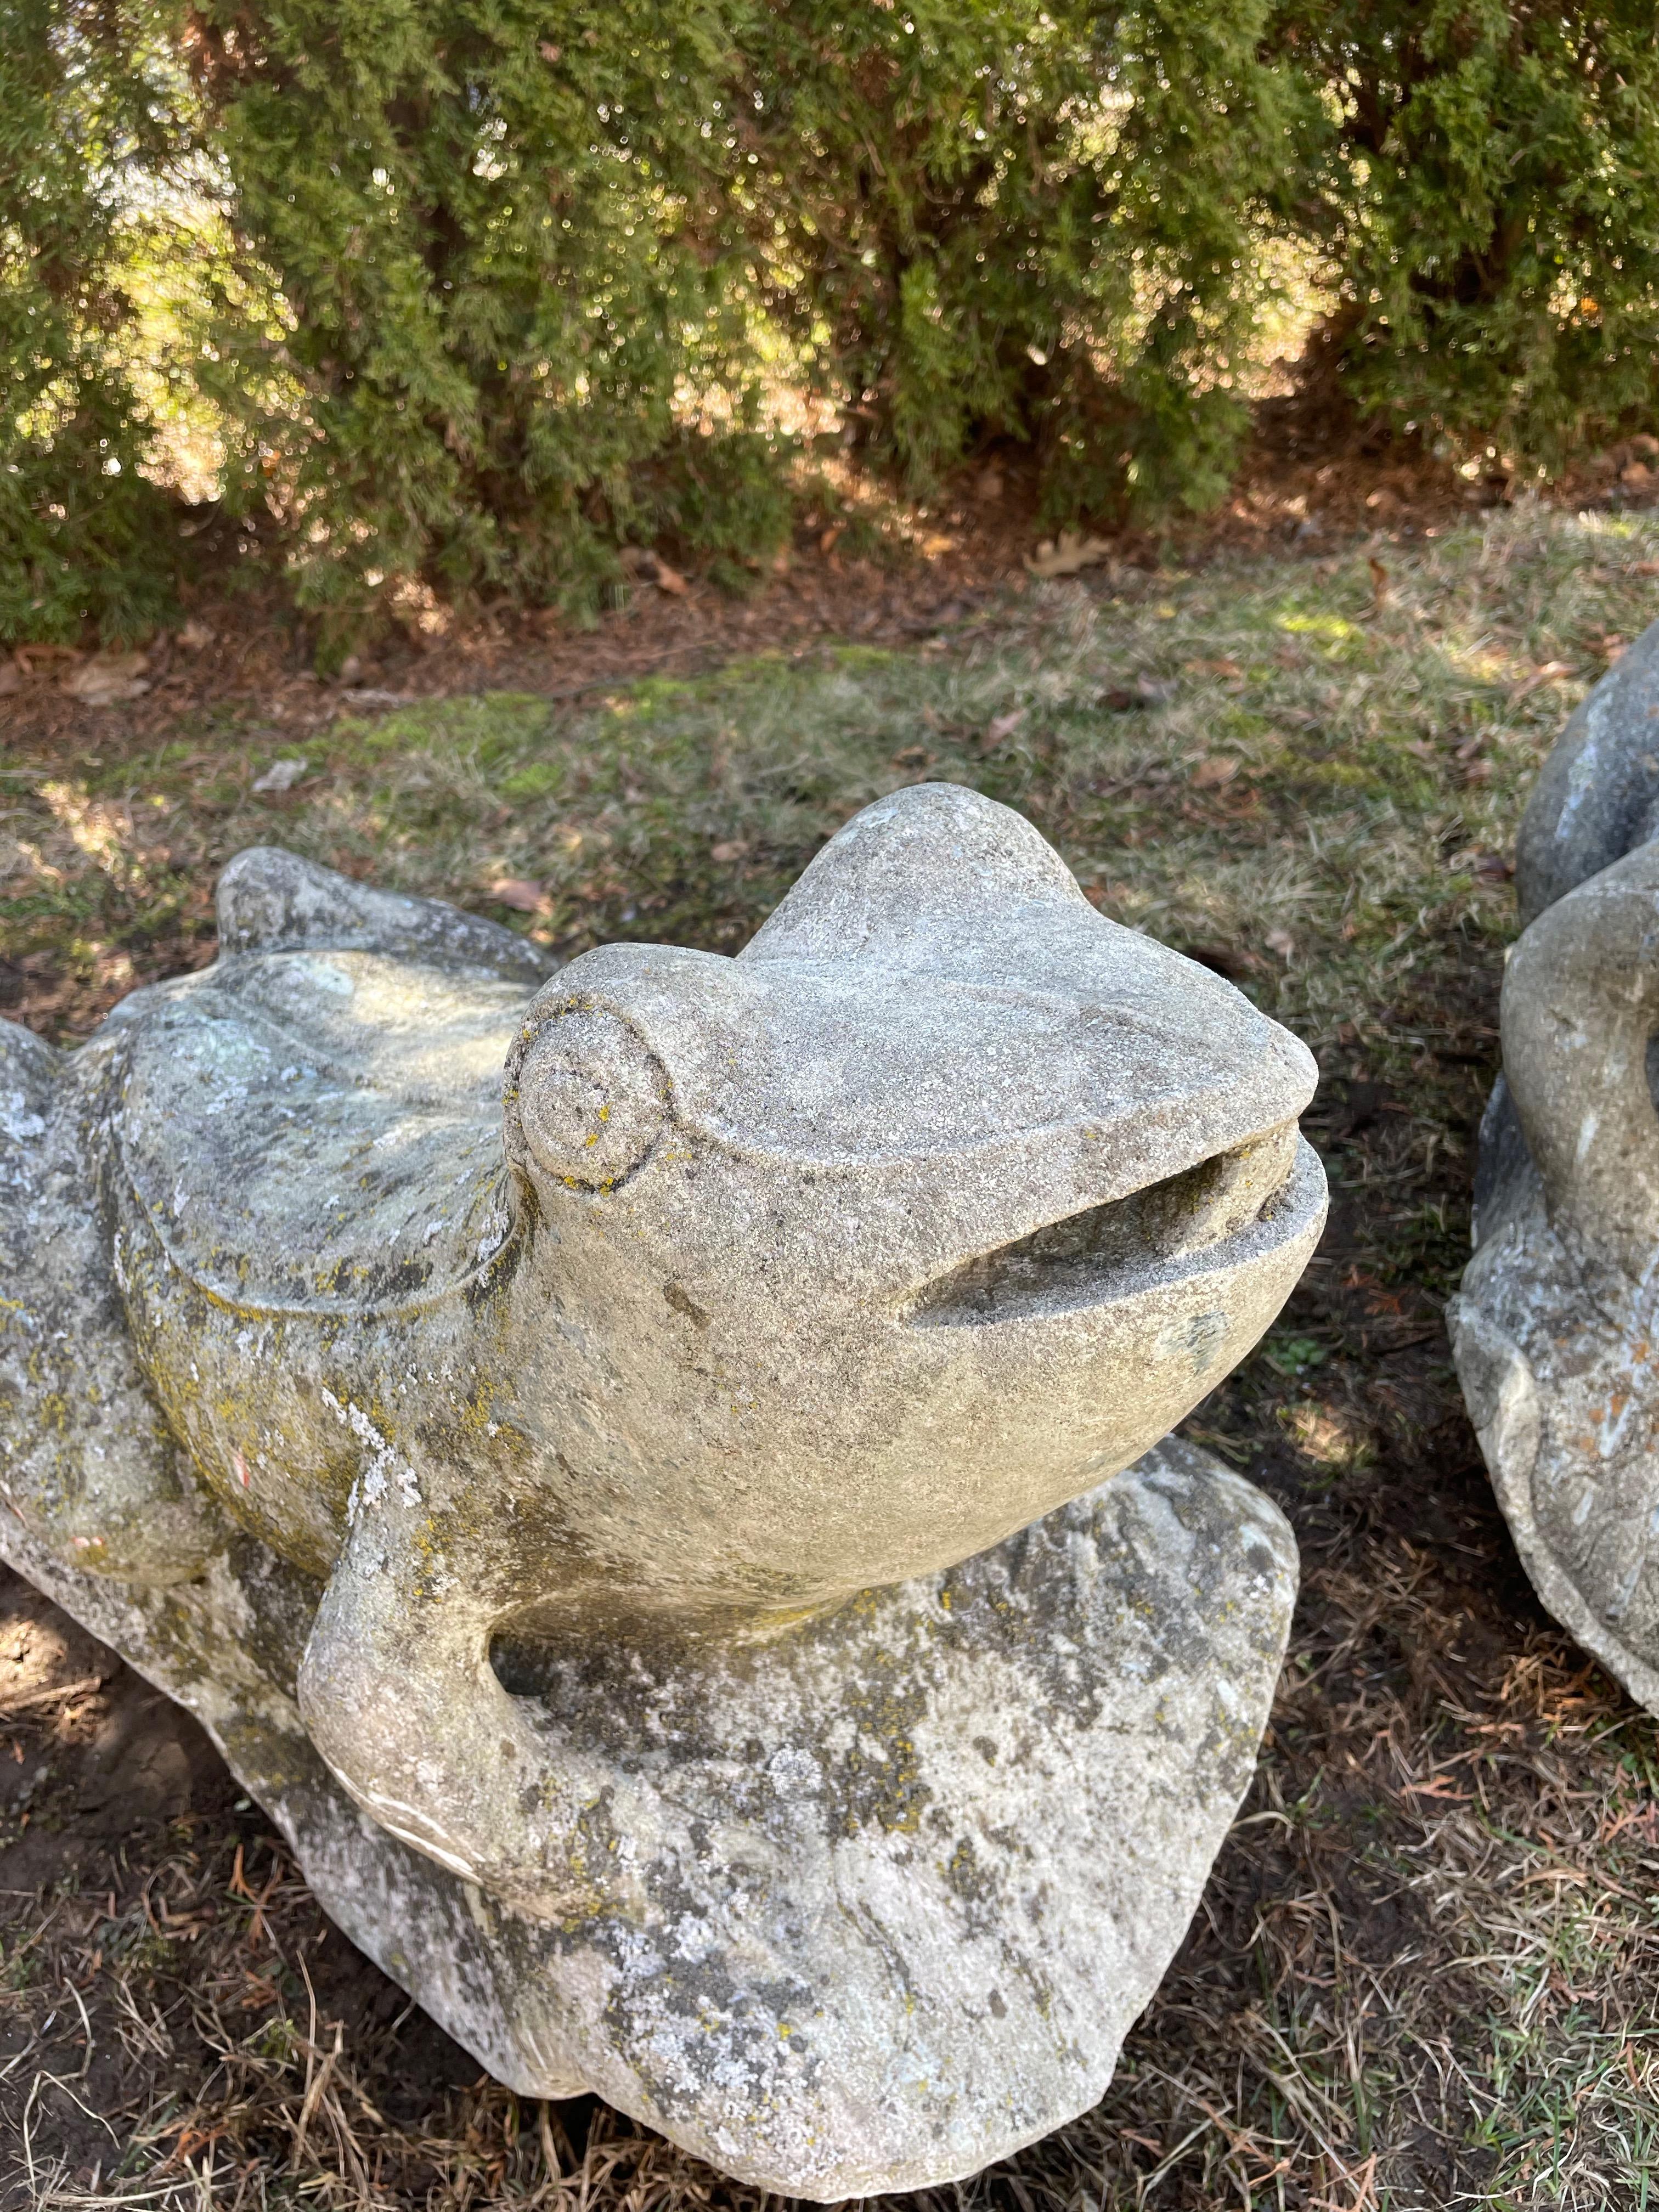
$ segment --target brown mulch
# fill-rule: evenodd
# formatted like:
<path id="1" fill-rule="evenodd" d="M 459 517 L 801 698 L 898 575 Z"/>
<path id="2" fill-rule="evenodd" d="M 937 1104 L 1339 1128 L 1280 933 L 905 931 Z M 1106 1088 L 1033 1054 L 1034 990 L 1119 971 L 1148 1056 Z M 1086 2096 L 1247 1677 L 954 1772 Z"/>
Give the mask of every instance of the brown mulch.
<path id="1" fill-rule="evenodd" d="M 231 719 L 301 740 L 362 697 L 362 705 L 503 690 L 570 699 L 642 676 L 692 674 L 757 652 L 799 651 L 827 638 L 892 647 L 948 629 L 1027 579 L 1026 561 L 1043 541 L 1034 468 L 1021 451 L 999 450 L 977 458 L 931 507 L 899 510 L 884 557 L 843 558 L 835 538 L 803 522 L 775 570 L 755 575 L 750 595 L 741 599 L 689 571 L 664 590 L 644 572 L 621 586 L 592 629 L 514 606 L 435 611 L 427 628 L 392 626 L 349 660 L 344 678 L 324 681 L 313 670 L 314 635 L 228 527 L 211 538 L 234 591 L 197 590 L 185 630 L 152 641 L 143 675 L 149 690 L 121 709 L 128 732 L 139 741 Z M 1472 482 L 1411 441 L 1390 442 L 1321 417 L 1306 401 L 1265 402 L 1235 490 L 1214 514 L 1173 521 L 1159 533 L 1107 526 L 1091 532 L 1105 550 L 1100 567 L 1127 575 L 1290 548 L 1317 558 L 1363 532 L 1431 535 L 1475 513 L 1519 496 L 1524 487 L 1495 464 Z M 65 760 L 95 757 L 108 713 L 64 689 L 74 657 L 56 647 L 22 647 L 14 659 L 21 683 L 0 696 L 0 745 Z M 1659 494 L 1659 446 L 1638 439 L 1590 458 L 1549 488 L 1546 497 L 1561 506 L 1644 504 Z"/>

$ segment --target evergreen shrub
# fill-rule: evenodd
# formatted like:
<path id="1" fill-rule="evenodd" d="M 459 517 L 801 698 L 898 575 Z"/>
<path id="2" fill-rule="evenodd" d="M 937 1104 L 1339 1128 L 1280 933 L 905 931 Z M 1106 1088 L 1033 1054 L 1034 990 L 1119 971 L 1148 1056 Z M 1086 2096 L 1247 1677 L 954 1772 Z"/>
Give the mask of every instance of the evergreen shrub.
<path id="1" fill-rule="evenodd" d="M 678 527 L 701 550 L 769 550 L 787 526 L 775 441 L 761 428 L 750 259 L 731 203 L 723 123 L 732 69 L 731 27 L 720 0 L 609 0 L 604 8 L 510 0 L 204 0 L 189 21 L 191 69 L 224 161 L 238 230 L 273 275 L 287 327 L 268 343 L 298 401 L 283 411 L 260 404 L 255 375 L 226 395 L 242 416 L 245 484 L 279 487 L 295 532 L 301 595 L 350 614 L 392 580 L 417 575 L 441 589 L 551 599 L 590 589 L 616 539 Z M 231 358 L 246 335 L 233 325 L 224 334 Z"/>
<path id="2" fill-rule="evenodd" d="M 620 536 L 669 532 L 690 552 L 763 562 L 788 526 L 781 477 L 795 444 L 770 402 L 799 390 L 847 409 L 854 444 L 921 488 L 990 434 L 1036 444 L 1057 515 L 1115 502 L 1208 504 L 1224 487 L 1245 422 L 1238 373 L 1267 286 L 1262 253 L 1316 108 L 1304 83 L 1264 58 L 1269 0 L 1146 0 L 1105 9 L 1091 0 L 924 0 L 837 9 L 821 0 L 618 1 L 603 11 L 557 0 L 198 0 L 191 18 L 192 65 L 250 249 L 273 271 L 289 321 L 278 350 L 304 398 L 286 422 L 254 409 L 246 450 L 289 490 L 306 595 L 349 611 L 396 575 L 534 598 L 580 595 Z"/>
<path id="3" fill-rule="evenodd" d="M 301 599 L 343 635 L 410 589 L 590 605 L 628 540 L 659 539 L 736 580 L 769 559 L 814 461 L 811 402 L 830 402 L 856 456 L 924 490 L 976 445 L 1012 438 L 1036 455 L 1051 520 L 1212 504 L 1236 469 L 1262 332 L 1290 271 L 1325 300 L 1318 360 L 1355 410 L 1431 438 L 1553 465 L 1580 441 L 1650 424 L 1659 399 L 1659 32 L 1651 0 L 0 0 L 0 339 L 6 446 L 0 489 L 0 636 L 143 626 L 167 589 L 155 495 L 142 476 L 149 428 L 131 383 L 133 242 L 161 199 L 207 212 L 192 313 L 175 321 L 169 374 L 211 396 L 224 428 L 226 501 L 270 518 Z"/>
<path id="4" fill-rule="evenodd" d="M 179 154 L 179 134 L 156 10 L 143 0 L 3 0 L 0 7 L 0 640 L 71 641 L 88 629 L 113 640 L 153 627 L 173 605 L 169 502 L 141 472 L 150 441 L 122 360 L 134 307 L 125 283 L 133 242 L 120 222 L 128 199 Z"/>
<path id="5" fill-rule="evenodd" d="M 1309 234 L 1322 241 L 1334 273 L 1339 299 L 1326 336 L 1343 389 L 1360 412 L 1443 433 L 1467 448 L 1488 441 L 1521 464 L 1548 465 L 1623 430 L 1653 428 L 1659 406 L 1659 11 L 1650 0 L 1280 0 L 1274 33 L 1286 61 L 1322 87 L 1334 119 L 1307 211 Z"/>

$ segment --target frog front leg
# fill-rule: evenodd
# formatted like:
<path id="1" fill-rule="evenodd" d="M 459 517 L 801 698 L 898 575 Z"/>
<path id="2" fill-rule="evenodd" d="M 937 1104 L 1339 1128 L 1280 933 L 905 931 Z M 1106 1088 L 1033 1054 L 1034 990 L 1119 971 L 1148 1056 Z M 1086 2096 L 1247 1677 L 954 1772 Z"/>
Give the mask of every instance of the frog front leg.
<path id="1" fill-rule="evenodd" d="M 538 1917 L 566 1919 L 627 1906 L 632 1895 L 631 1851 L 617 1845 L 650 1825 L 644 1799 L 635 1806 L 615 1770 L 571 1741 L 551 1740 L 496 1678 L 489 1656 L 495 1624 L 532 1595 L 514 1560 L 512 1514 L 480 1495 L 444 1499 L 445 1481 L 386 1453 L 367 1461 L 352 1492 L 349 1530 L 312 1629 L 299 1674 L 299 1705 L 312 1741 L 338 1780 L 377 1824 L 469 1881 Z"/>
<path id="2" fill-rule="evenodd" d="M 108 1088 L 118 1073 L 118 1043 L 99 1039 L 73 1053 L 60 1052 L 19 1025 L 0 1021 L 0 1503 L 67 1565 L 144 1584 L 175 1584 L 199 1575 L 221 1539 L 216 1521 L 147 1386 L 131 1340 L 100 1188 Z"/>

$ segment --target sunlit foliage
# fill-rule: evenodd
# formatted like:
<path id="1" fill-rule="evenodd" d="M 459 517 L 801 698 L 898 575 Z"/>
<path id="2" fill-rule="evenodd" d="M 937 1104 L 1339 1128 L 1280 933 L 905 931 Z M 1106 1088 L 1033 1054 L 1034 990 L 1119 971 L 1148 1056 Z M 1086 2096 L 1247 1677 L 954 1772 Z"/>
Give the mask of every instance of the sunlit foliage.
<path id="1" fill-rule="evenodd" d="M 165 15 L 148 0 L 0 0 L 0 637 L 70 638 L 89 622 L 112 635 L 155 621 L 170 605 L 167 560 L 155 557 L 172 524 L 165 499 L 140 473 L 149 438 L 118 362 L 118 340 L 130 314 L 118 210 L 131 179 L 160 171 L 178 154 L 179 123 L 162 83 Z"/>
<path id="2" fill-rule="evenodd" d="M 0 356 L 6 372 L 0 504 L 0 636 L 141 630 L 158 617 L 177 550 L 145 451 L 165 403 L 191 425 L 193 483 L 211 455 L 220 494 L 343 637 L 399 591 L 591 606 L 623 544 L 658 538 L 735 583 L 770 558 L 823 441 L 922 495 L 965 453 L 1012 440 L 1035 456 L 1049 523 L 1212 506 L 1231 483 L 1265 356 L 1289 326 L 1287 287 L 1319 320 L 1307 364 L 1344 410 L 1520 469 L 1554 466 L 1582 442 L 1649 427 L 1659 398 L 1659 46 L 1650 0 L 1538 9 L 1517 0 L 692 0 L 575 5 L 575 0 L 0 0 Z"/>

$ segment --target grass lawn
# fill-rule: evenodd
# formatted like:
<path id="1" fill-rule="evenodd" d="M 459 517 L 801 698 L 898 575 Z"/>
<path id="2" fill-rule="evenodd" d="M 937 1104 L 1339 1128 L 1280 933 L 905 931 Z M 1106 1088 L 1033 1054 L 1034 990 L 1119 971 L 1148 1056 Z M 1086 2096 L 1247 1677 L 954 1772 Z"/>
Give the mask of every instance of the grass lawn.
<path id="1" fill-rule="evenodd" d="M 1513 918 L 1507 859 L 1528 786 L 1573 702 L 1659 610 L 1659 520 L 1522 507 L 1442 534 L 1310 556 L 1036 586 L 920 647 L 816 647 L 567 702 L 494 694 L 341 719 L 297 749 L 246 714 L 195 718 L 158 749 L 107 710 L 94 754 L 4 757 L 0 768 L 0 1007 L 67 1042 L 135 982 L 210 957 L 211 875 L 240 846 L 273 841 L 391 886 L 451 897 L 572 952 L 621 936 L 736 950 L 838 823 L 876 795 L 923 776 L 969 783 L 1024 811 L 1058 846 L 1097 905 L 1226 972 L 1316 1049 L 1326 1079 L 1307 1123 L 1333 1183 L 1332 1230 L 1303 1285 L 1258 1353 L 1186 1425 L 1273 1493 L 1298 1528 L 1305 1576 L 1290 1659 L 1258 1777 L 1190 1936 L 1097 2111 L 927 2211 L 1309 2210 L 1659 2204 L 1659 1732 L 1541 1614 L 1513 1557 L 1461 1407 L 1438 1316 L 1464 1259 L 1475 1123 L 1496 1066 L 1496 989 Z M 204 1781 L 188 1814 L 138 1811 L 118 1833 L 82 1817 L 100 1723 L 97 1697 L 0 1713 L 0 2203 L 210 2207 L 733 2206 L 755 2197 L 593 2106 L 520 2109 L 345 1953 L 255 1811 Z M 285 793 L 252 786 L 303 750 L 307 765 Z M 17 1650 L 58 1632 L 20 1611 Z"/>

